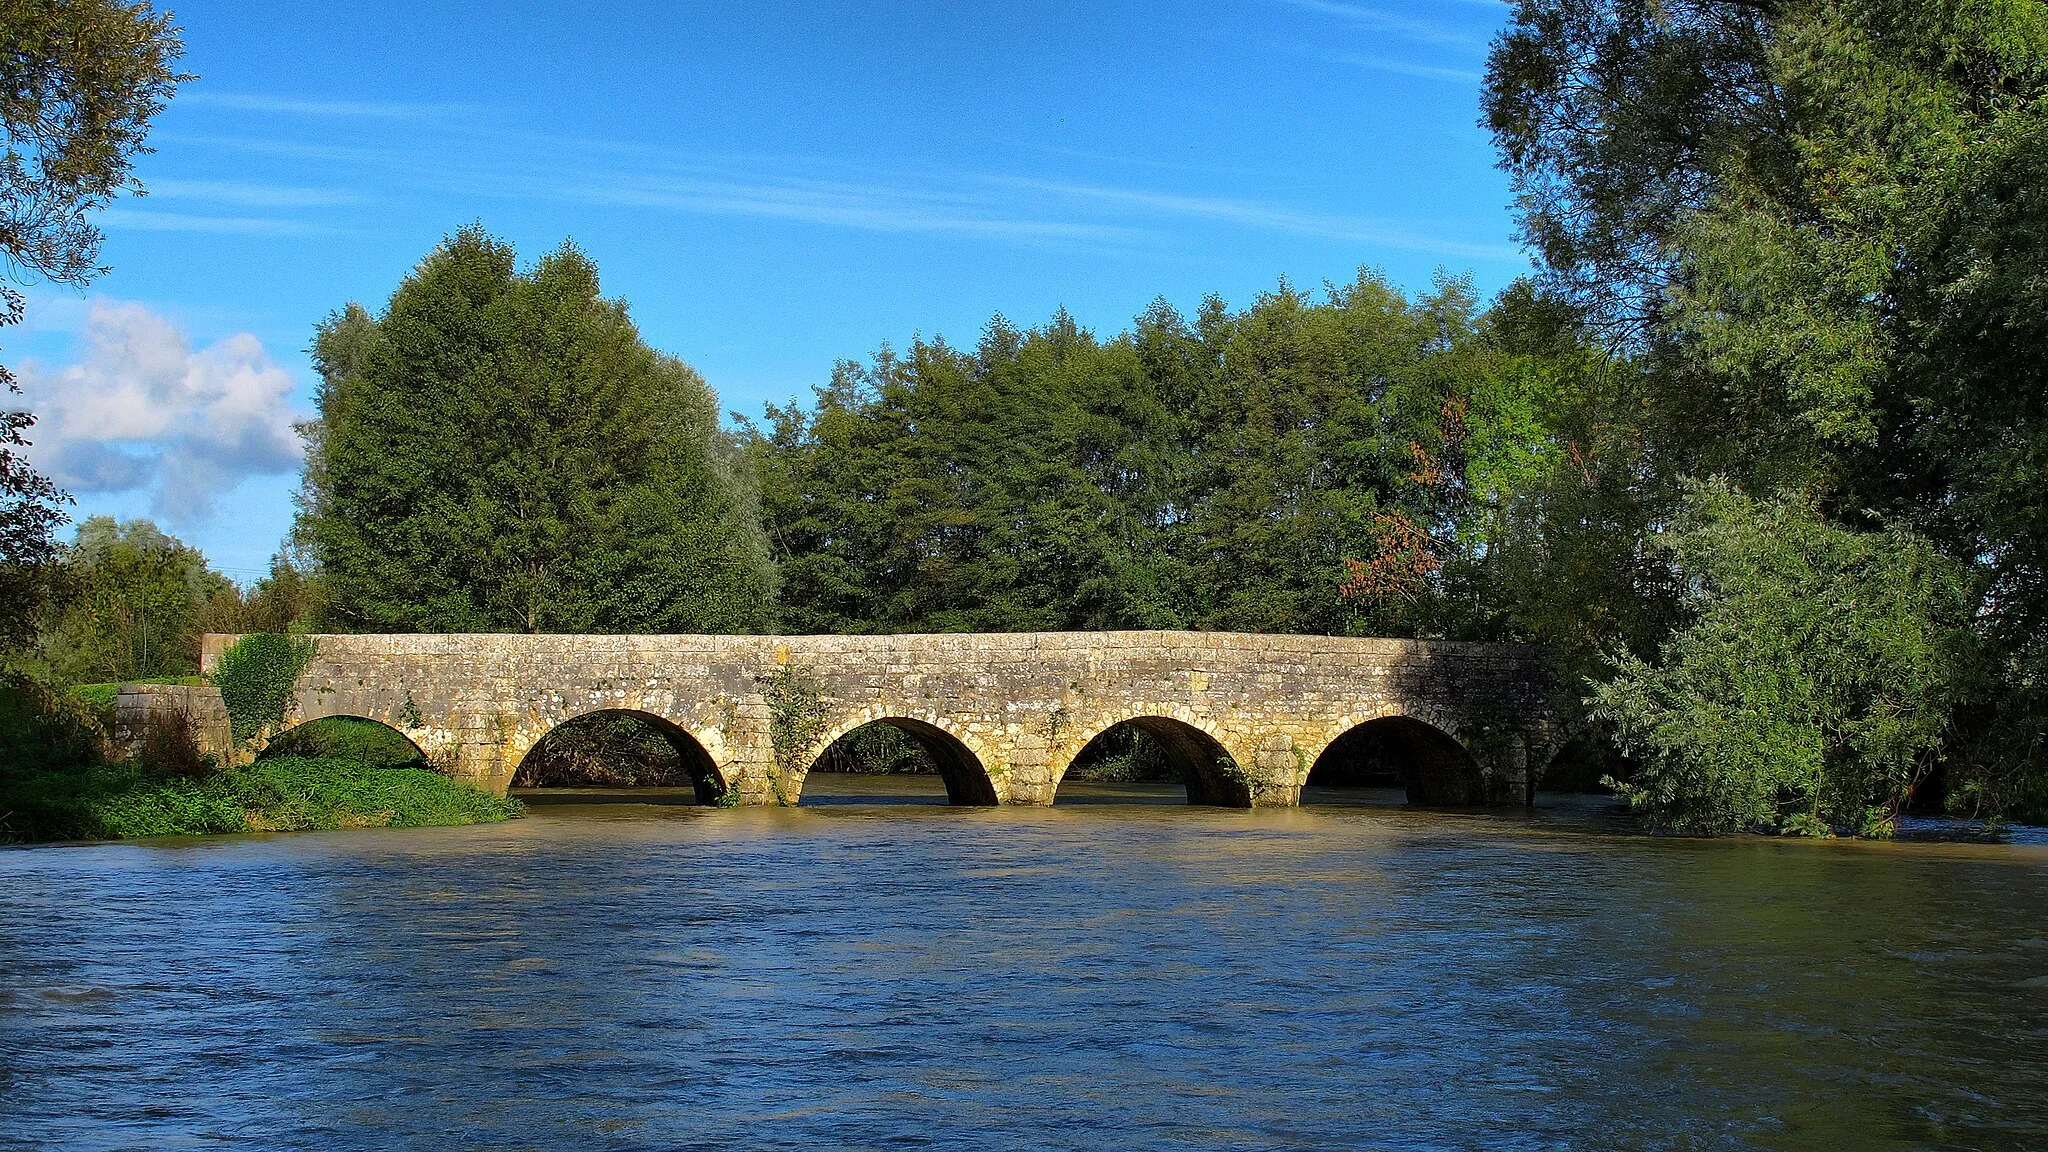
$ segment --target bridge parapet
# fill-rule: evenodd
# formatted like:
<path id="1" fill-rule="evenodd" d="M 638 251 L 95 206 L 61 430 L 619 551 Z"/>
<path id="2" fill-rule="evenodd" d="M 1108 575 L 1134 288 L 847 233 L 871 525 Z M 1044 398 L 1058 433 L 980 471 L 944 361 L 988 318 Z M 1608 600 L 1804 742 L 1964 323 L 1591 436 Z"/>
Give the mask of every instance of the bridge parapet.
<path id="1" fill-rule="evenodd" d="M 1474 802 L 1523 802 L 1553 739 L 1542 666 L 1533 649 L 1515 645 L 1194 632 L 1100 632 L 854 636 L 322 635 L 294 691 L 289 724 L 337 715 L 369 718 L 401 730 L 448 773 L 502 793 L 527 753 L 555 726 L 593 712 L 623 710 L 658 717 L 694 737 L 740 804 L 794 803 L 811 765 L 834 739 L 865 723 L 892 723 L 936 753 L 956 803 L 1050 804 L 1068 767 L 1090 740 L 1123 721 L 1138 722 L 1182 764 L 1193 802 L 1241 806 L 1295 804 L 1316 760 L 1343 734 L 1374 721 L 1400 717 L 1447 736 L 1470 754 L 1471 780 L 1448 798 Z M 209 636 L 209 665 L 234 637 Z"/>

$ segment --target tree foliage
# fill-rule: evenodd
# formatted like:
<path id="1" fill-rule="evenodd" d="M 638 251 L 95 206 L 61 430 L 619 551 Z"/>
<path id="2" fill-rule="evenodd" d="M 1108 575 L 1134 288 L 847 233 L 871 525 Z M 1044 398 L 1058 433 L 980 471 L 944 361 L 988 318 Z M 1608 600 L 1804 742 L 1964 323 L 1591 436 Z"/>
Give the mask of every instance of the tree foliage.
<path id="1" fill-rule="evenodd" d="M 1978 643 L 1953 649 L 1915 712 L 1949 711 L 1949 796 L 1979 812 L 2010 811 L 2040 796 L 2042 731 L 2048 728 L 2048 500 L 2048 390 L 2041 386 L 2048 234 L 2042 189 L 2048 147 L 2048 7 L 2036 0 L 1680 0 L 1522 0 L 1492 59 L 1485 111 L 1521 197 L 1525 229 L 1545 264 L 1538 286 L 1637 368 L 1645 475 L 1719 477 L 1765 505 L 1787 498 L 1833 531 L 1921 541 L 1980 593 L 1968 622 Z M 1772 518 L 1784 555 L 1802 554 L 1804 521 Z M 1773 772 L 1791 779 L 1803 754 L 1788 745 Z M 1916 628 L 1935 635 L 1950 617 L 1930 614 Z M 1952 610 L 1946 597 L 1928 597 L 1915 610 Z"/>
<path id="2" fill-rule="evenodd" d="M 1116 338 L 1099 339 L 1062 312 L 1044 327 L 1022 332 L 997 316 L 971 353 L 934 340 L 840 366 L 811 409 L 773 406 L 749 444 L 761 474 L 767 527 L 783 577 L 781 625 L 796 632 L 1192 628 L 1445 635 L 1475 627 L 1469 606 L 1445 606 L 1485 543 L 1484 513 L 1545 450 L 1522 378 L 1510 374 L 1466 284 L 1449 280 L 1412 302 L 1378 275 L 1365 273 L 1315 300 L 1285 285 L 1238 313 L 1211 298 L 1192 320 L 1159 303 Z"/>
<path id="3" fill-rule="evenodd" d="M 297 533 L 319 566 L 326 613 L 337 626 L 370 630 L 465 631 L 747 631 L 763 623 L 771 585 L 749 476 L 718 424 L 715 398 L 694 370 L 645 346 L 622 304 L 601 298 L 595 266 L 567 244 L 522 274 L 510 248 L 472 227 L 447 239 L 403 281 L 379 317 L 353 304 L 321 325 L 313 351 L 322 376 L 319 423 L 308 431 L 309 459 Z"/>
<path id="4" fill-rule="evenodd" d="M 84 284 L 103 271 L 96 263 L 102 236 L 88 218 L 131 184 L 129 171 L 151 123 L 184 77 L 173 70 L 184 48 L 171 14 L 156 12 L 149 3 L 117 0 L 7 0 L 0 8 L 0 165 L 0 251 L 14 267 L 60 283 Z M 20 295 L 2 288 L 9 315 L 18 314 Z"/>
<path id="5" fill-rule="evenodd" d="M 110 517 L 93 517 L 80 524 L 74 543 L 59 558 L 59 595 L 47 614 L 37 654 L 44 670 L 58 682 L 117 681 L 189 674 L 197 670 L 198 640 L 207 606 L 218 597 L 233 594 L 233 584 L 209 568 L 201 552 L 166 534 L 147 520 L 119 522 Z"/>
<path id="6" fill-rule="evenodd" d="M 1657 825 L 1687 834 L 1755 828 L 1823 834 L 1837 829 L 1887 835 L 1919 785 L 1931 775 L 1967 684 L 1976 591 L 1970 573 L 1923 538 L 1896 526 L 1863 532 L 1838 527 L 1793 500 L 1756 501 L 1721 483 L 1692 485 L 1677 522 L 1657 539 L 1684 577 L 1689 622 L 1666 638 L 1654 662 L 1626 653 L 1616 656 L 1613 681 L 1598 687 L 1595 711 L 1614 726 L 1641 769 L 1622 792 Z"/>
<path id="7" fill-rule="evenodd" d="M 142 191 L 129 175 L 150 123 L 183 77 L 173 71 L 183 46 L 169 14 L 119 0 L 0 0 L 0 260 L 13 278 L 34 277 L 80 286 L 97 276 L 101 235 L 88 218 L 125 188 Z M 56 529 L 65 522 L 62 493 L 21 456 L 35 419 L 26 411 L 0 407 L 0 646 L 27 640 L 52 574 Z M 0 279 L 0 328 L 20 321 L 25 299 L 16 288 Z M 0 394 L 19 392 L 11 373 L 0 365 Z"/>

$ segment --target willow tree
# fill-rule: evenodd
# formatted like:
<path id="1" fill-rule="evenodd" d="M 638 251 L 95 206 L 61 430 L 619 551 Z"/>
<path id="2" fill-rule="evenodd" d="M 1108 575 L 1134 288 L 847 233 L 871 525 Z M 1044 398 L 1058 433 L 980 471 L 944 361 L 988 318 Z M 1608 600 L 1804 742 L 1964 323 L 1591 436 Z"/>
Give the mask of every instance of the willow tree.
<path id="1" fill-rule="evenodd" d="M 1949 796 L 1983 812 L 2048 812 L 2048 448 L 2048 393 L 2041 372 L 2048 322 L 2048 3 L 2029 0 L 1521 0 L 1491 59 L 1485 111 L 1520 199 L 1524 231 L 1543 261 L 1540 285 L 1642 366 L 1644 438 L 1664 452 L 1645 466 L 1698 477 L 1724 476 L 1759 507 L 1799 506 L 1840 530 L 1874 534 L 1858 546 L 1878 556 L 1901 540 L 1926 541 L 1982 590 L 1970 625 L 1985 643 L 1959 647 L 1977 666 L 1948 668 L 1916 708 L 1940 704 L 1966 671 L 1979 687 L 1971 703 L 1953 708 Z M 1767 520 L 1772 532 L 1701 537 L 1783 548 L 1786 571 L 1805 547 L 1786 521 Z M 1876 692 L 1857 656 L 1844 647 L 1830 673 Z M 1697 605 L 1700 629 L 1711 626 L 1721 605 Z M 1938 634 L 1946 617 L 1926 616 L 1913 629 Z M 1808 598 L 1829 602 L 1824 566 Z"/>
<path id="2" fill-rule="evenodd" d="M 472 226 L 445 240 L 404 279 L 379 317 L 352 303 L 320 325 L 312 351 L 321 374 L 318 421 L 306 429 L 309 451 L 297 533 L 318 563 L 332 625 L 369 630 L 579 632 L 746 631 L 762 624 L 772 582 L 750 481 L 717 419 L 717 398 L 694 370 L 644 344 L 623 303 L 604 299 L 592 261 L 567 243 L 521 273 L 511 248 Z"/>

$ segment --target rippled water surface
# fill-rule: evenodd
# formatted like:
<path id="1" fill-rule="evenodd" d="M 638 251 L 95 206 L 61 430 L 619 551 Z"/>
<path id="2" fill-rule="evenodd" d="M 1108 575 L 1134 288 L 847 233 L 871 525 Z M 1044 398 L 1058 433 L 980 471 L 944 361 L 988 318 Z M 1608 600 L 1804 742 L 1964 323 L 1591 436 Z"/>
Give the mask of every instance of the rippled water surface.
<path id="1" fill-rule="evenodd" d="M 1145 804 L 1146 788 L 1070 789 L 1109 802 L 993 811 L 857 801 L 846 793 L 922 786 L 814 781 L 802 809 L 723 811 L 617 803 L 535 804 L 532 818 L 496 827 L 255 837 L 0 852 L 0 1143 L 11 1147 L 514 1148 L 1792 1148 L 2048 1148 L 2048 849 L 2032 846 L 1655 841 L 1621 835 L 1585 802 L 1557 801 L 1534 815 L 1427 814 L 1349 805 L 1248 813 Z"/>

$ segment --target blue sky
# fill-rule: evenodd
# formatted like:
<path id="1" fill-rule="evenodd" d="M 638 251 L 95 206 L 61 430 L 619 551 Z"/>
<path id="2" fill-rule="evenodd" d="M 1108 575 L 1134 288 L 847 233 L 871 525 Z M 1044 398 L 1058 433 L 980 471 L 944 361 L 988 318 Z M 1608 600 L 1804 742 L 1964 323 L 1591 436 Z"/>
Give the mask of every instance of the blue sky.
<path id="1" fill-rule="evenodd" d="M 39 452 L 75 489 L 78 514 L 154 515 L 240 580 L 259 575 L 289 528 L 297 459 L 289 421 L 310 414 L 312 373 L 303 351 L 319 318 L 352 299 L 378 309 L 406 271 L 448 231 L 477 220 L 531 258 L 571 236 L 598 262 L 607 293 L 628 300 L 648 342 L 697 366 L 732 410 L 809 395 L 835 362 L 922 334 L 970 342 L 993 313 L 1033 326 L 1064 305 L 1082 324 L 1108 335 L 1160 296 L 1186 310 L 1212 292 L 1240 304 L 1285 279 L 1309 288 L 1373 265 L 1415 289 L 1446 268 L 1493 292 L 1528 266 L 1513 241 L 1508 189 L 1476 116 L 1486 45 L 1509 11 L 1494 0 L 955 4 L 755 3 L 738 4 L 528 5 L 179 5 L 192 82 L 159 120 L 138 173 L 151 193 L 105 213 L 107 275 L 84 294 L 32 288 L 28 324 L 0 332 L 0 349 L 44 417 Z"/>

